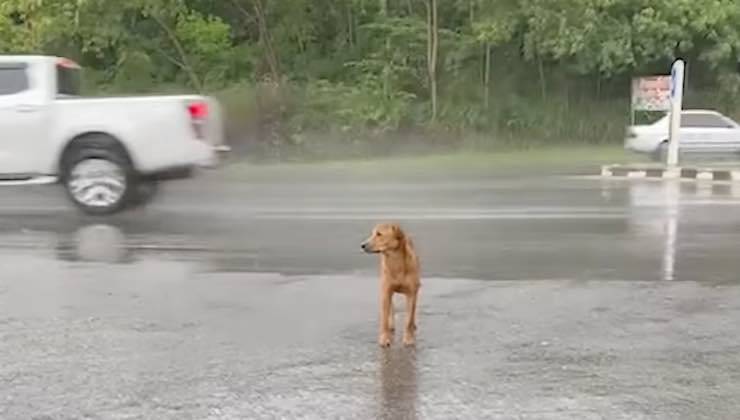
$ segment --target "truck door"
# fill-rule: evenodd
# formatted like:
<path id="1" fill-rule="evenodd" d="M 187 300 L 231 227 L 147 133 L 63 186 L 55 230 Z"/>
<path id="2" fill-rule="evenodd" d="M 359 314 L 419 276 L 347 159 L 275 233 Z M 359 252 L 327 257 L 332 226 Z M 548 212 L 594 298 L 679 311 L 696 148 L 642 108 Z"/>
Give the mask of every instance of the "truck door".
<path id="1" fill-rule="evenodd" d="M 32 177 L 38 169 L 38 160 L 34 158 L 42 153 L 44 133 L 46 129 L 43 118 L 44 110 L 38 93 L 33 90 L 34 85 L 28 63 L 0 62 L 0 179 L 15 179 Z"/>

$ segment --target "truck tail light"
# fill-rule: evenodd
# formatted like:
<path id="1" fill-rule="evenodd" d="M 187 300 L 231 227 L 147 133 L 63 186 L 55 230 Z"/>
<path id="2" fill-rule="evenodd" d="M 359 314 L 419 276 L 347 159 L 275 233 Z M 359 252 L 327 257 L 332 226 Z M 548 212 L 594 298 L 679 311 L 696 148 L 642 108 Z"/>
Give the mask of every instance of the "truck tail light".
<path id="1" fill-rule="evenodd" d="M 188 109 L 191 119 L 205 119 L 208 115 L 208 104 L 205 102 L 196 102 L 188 105 Z"/>
<path id="2" fill-rule="evenodd" d="M 197 139 L 202 140 L 205 136 L 205 125 L 209 112 L 208 103 L 201 101 L 189 103 L 187 109 L 193 130 Z"/>

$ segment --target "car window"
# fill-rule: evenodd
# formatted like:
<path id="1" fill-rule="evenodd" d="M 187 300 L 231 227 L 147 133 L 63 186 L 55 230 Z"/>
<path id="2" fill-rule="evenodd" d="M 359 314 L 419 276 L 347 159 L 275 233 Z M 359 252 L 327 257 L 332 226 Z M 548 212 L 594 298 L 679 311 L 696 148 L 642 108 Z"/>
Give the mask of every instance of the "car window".
<path id="1" fill-rule="evenodd" d="M 703 113 L 698 113 L 694 114 L 683 114 L 681 120 L 681 127 L 698 128 L 728 128 L 732 126 L 722 118 L 715 114 Z"/>
<path id="2" fill-rule="evenodd" d="M 29 81 L 25 66 L 21 64 L 0 64 L 0 95 L 10 95 L 22 92 L 29 88 Z"/>

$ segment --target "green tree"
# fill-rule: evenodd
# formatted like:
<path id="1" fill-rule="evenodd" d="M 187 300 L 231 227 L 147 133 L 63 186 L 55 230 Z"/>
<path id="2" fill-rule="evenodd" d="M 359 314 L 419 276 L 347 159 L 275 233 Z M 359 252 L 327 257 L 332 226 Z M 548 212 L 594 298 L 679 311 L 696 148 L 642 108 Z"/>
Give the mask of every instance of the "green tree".
<path id="1" fill-rule="evenodd" d="M 687 101 L 732 112 L 740 105 L 740 76 L 736 65 L 740 56 L 740 5 L 737 0 L 228 0 L 7 0 L 0 2 L 0 48 L 5 53 L 42 53 L 69 56 L 82 64 L 93 92 L 187 90 L 213 93 L 225 89 L 234 92 L 230 97 L 262 104 L 256 108 L 244 103 L 241 108 L 270 116 L 283 138 L 302 138 L 308 130 L 381 133 L 402 128 L 477 130 L 488 134 L 535 138 L 545 140 L 608 138 L 619 140 L 622 130 L 620 117 L 626 113 L 628 92 L 626 80 L 637 74 L 665 73 L 676 56 L 687 59 L 689 79 Z M 250 121 L 233 109 L 229 114 Z"/>

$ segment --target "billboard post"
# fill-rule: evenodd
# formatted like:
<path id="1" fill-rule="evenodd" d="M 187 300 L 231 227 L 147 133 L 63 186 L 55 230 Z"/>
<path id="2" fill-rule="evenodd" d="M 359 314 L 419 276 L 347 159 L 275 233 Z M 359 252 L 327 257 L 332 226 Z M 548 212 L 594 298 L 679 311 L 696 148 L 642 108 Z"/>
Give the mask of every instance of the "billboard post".
<path id="1" fill-rule="evenodd" d="M 666 165 L 672 168 L 677 167 L 679 154 L 680 130 L 681 120 L 685 65 L 682 59 L 677 59 L 673 65 L 671 71 L 670 100 L 671 98 L 669 140 L 668 149 Z"/>

